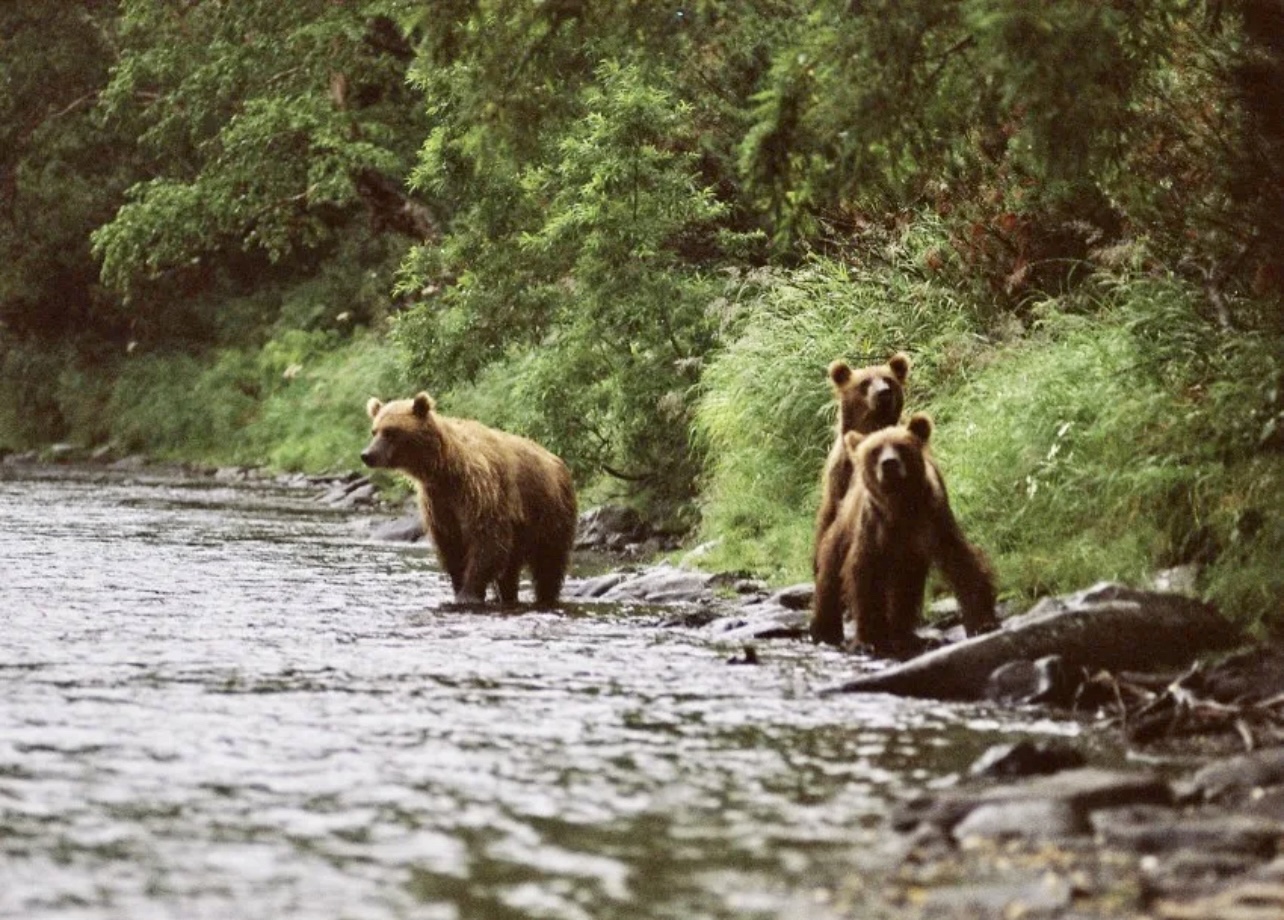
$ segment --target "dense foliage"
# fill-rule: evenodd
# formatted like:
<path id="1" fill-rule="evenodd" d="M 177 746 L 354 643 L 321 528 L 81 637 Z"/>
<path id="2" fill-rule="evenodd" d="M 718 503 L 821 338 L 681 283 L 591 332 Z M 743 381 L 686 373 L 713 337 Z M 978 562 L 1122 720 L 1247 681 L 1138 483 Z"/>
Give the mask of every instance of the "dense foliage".
<path id="1" fill-rule="evenodd" d="M 832 413 L 822 371 L 832 357 L 878 361 L 899 347 L 915 357 L 909 404 L 938 414 L 938 448 L 967 527 L 994 555 L 1009 593 L 1031 595 L 1101 577 L 1145 578 L 1157 565 L 1205 563 L 1205 587 L 1237 613 L 1282 622 L 1271 555 L 1280 553 L 1284 403 L 1284 1 L 872 0 L 639 2 L 635 0 L 327 0 L 157 3 L 145 0 L 16 1 L 0 6 L 0 247 L 0 443 L 15 448 L 64 437 L 179 456 L 318 468 L 347 465 L 362 435 L 361 396 L 428 387 L 449 410 L 534 435 L 565 456 L 594 496 L 617 494 L 723 542 L 715 561 L 804 578 L 818 473 Z"/>

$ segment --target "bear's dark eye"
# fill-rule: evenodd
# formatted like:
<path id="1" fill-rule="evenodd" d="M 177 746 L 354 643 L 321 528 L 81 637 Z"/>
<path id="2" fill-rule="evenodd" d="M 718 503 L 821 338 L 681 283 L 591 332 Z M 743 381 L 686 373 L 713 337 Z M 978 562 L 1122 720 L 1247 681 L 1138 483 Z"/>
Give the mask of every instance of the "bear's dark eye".
<path id="1" fill-rule="evenodd" d="M 858 389 L 861 394 L 864 394 L 868 392 L 870 385 L 870 380 L 865 380 L 860 383 Z"/>

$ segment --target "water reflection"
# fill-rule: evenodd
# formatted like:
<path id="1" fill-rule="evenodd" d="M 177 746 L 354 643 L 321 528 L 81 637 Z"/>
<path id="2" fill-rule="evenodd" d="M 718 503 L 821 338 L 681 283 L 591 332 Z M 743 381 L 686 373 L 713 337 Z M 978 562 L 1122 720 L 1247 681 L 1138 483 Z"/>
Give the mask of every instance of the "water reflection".
<path id="1" fill-rule="evenodd" d="M 440 917 L 444 918 L 825 917 L 824 886 L 879 860 L 878 827 L 890 797 L 956 771 L 1005 731 L 1001 720 L 971 731 L 980 714 L 876 697 L 817 698 L 813 691 L 847 673 L 841 656 L 786 642 L 762 647 L 760 667 L 736 667 L 700 632 L 659 628 L 660 616 L 586 605 L 562 611 L 474 612 L 442 609 L 445 584 L 422 549 L 372 544 L 347 517 L 325 511 L 306 493 L 169 479 L 66 474 L 24 478 L 0 478 L 0 612 L 0 915 L 28 917 Z"/>

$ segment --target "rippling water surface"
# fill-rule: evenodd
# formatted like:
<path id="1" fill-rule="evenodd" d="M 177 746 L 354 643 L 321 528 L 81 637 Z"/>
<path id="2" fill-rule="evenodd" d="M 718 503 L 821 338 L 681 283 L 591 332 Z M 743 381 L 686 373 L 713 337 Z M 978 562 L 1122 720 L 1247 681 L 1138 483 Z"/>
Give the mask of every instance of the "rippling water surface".
<path id="1" fill-rule="evenodd" d="M 444 582 L 424 548 L 372 543 L 350 517 L 321 509 L 310 493 L 164 476 L 0 470 L 0 916 L 30 918 L 559 918 L 828 917 L 842 914 L 828 889 L 879 864 L 879 826 L 891 798 L 949 775 L 1006 732 L 982 712 L 873 697 L 816 698 L 815 690 L 850 673 L 841 656 L 789 641 L 764 645 L 758 667 L 729 667 L 725 649 L 700 631 L 664 628 L 656 612 L 583 605 L 557 611 L 469 612 L 443 610 Z"/>

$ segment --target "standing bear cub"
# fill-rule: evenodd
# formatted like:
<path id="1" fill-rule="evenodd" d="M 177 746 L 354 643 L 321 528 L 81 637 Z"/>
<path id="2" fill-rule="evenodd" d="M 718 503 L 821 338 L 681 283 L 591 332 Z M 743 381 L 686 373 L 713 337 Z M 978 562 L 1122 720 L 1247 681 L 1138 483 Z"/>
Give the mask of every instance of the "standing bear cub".
<path id="1" fill-rule="evenodd" d="M 968 636 L 994 628 L 996 591 L 992 572 L 983 552 L 966 541 L 950 509 L 943 480 L 927 449 L 933 426 L 927 415 L 915 414 L 905 426 L 885 428 L 868 435 L 850 431 L 843 440 L 853 468 L 852 481 L 818 553 L 818 572 L 810 632 L 814 640 L 842 644 L 844 613 L 856 620 L 856 643 L 896 655 L 912 649 L 931 563 L 938 565 L 956 594 Z"/>
<path id="2" fill-rule="evenodd" d="M 521 569 L 530 567 L 537 604 L 550 605 L 557 601 L 567 569 L 577 522 L 576 498 L 569 470 L 562 460 L 531 440 L 490 428 L 476 421 L 440 416 L 430 395 L 421 392 L 413 398 L 384 403 L 372 397 L 367 404 L 374 438 L 360 456 L 367 467 L 399 469 L 416 481 L 423 524 L 435 544 L 441 565 L 448 574 L 458 603 L 482 603 L 489 585 L 495 584 L 503 604 L 516 604 Z"/>
<path id="3" fill-rule="evenodd" d="M 828 374 L 839 407 L 835 437 L 822 474 L 822 497 L 817 517 L 813 561 L 813 575 L 818 571 L 820 546 L 830 525 L 834 520 L 852 477 L 851 461 L 843 439 L 848 432 L 854 431 L 864 434 L 898 424 L 903 407 L 904 391 L 910 368 L 910 358 L 903 353 L 896 353 L 883 365 L 876 365 L 854 370 L 844 361 L 836 360 L 829 365 Z"/>

